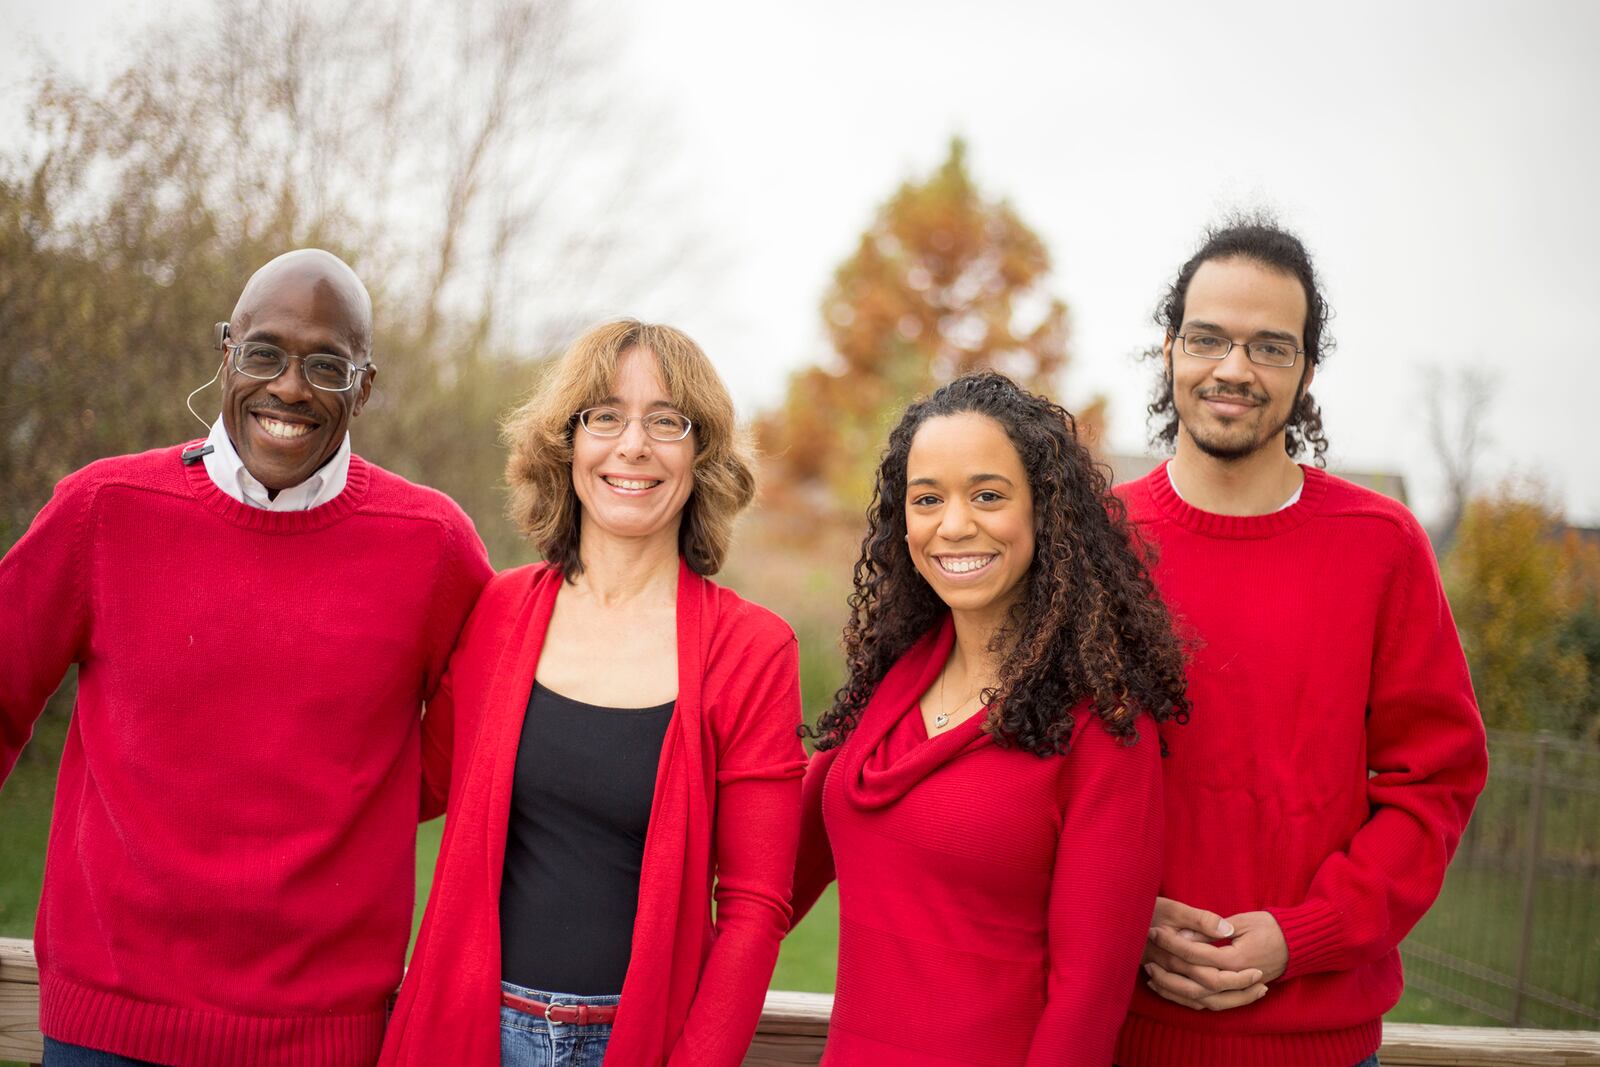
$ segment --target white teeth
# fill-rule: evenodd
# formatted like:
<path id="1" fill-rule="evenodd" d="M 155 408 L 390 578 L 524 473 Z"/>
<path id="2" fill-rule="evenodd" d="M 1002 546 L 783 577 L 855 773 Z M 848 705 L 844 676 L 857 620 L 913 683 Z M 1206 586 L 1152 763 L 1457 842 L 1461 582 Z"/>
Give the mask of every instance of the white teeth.
<path id="1" fill-rule="evenodd" d="M 996 557 L 992 556 L 984 556 L 982 557 L 947 558 L 938 558 L 938 563 L 943 570 L 956 574 L 969 573 L 981 569 L 989 564 Z"/>
<path id="2" fill-rule="evenodd" d="M 660 483 L 655 480 L 632 480 L 609 477 L 603 479 L 609 484 L 615 487 L 630 490 L 645 490 Z"/>
<path id="3" fill-rule="evenodd" d="M 305 436 L 311 432 L 313 427 L 306 424 L 290 423 L 264 416 L 257 415 L 257 421 L 268 434 L 280 439 L 293 439 Z"/>

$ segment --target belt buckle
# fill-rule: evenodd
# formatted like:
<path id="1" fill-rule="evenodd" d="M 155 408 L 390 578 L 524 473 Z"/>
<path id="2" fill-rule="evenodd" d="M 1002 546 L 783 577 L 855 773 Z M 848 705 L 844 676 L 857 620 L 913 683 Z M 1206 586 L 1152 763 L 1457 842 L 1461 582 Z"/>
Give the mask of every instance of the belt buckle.
<path id="1" fill-rule="evenodd" d="M 573 1018 L 564 1020 L 556 1017 L 556 1011 L 568 1011 L 577 1014 L 579 1005 L 563 1005 L 553 999 L 546 1004 L 545 1017 L 547 1024 L 554 1026 L 575 1023 L 579 1019 Z"/>

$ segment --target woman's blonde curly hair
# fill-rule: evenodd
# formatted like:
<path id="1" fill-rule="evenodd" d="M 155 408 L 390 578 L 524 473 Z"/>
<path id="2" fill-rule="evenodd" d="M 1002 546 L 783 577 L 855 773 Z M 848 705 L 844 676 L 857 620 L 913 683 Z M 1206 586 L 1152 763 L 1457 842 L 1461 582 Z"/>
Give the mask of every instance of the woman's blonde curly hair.
<path id="1" fill-rule="evenodd" d="M 730 394 L 703 351 L 689 336 L 672 327 L 624 319 L 595 326 L 576 339 L 523 402 L 502 420 L 501 435 L 510 452 L 506 469 L 510 517 L 550 563 L 557 565 L 569 582 L 583 571 L 579 553 L 582 508 L 572 485 L 573 435 L 577 431 L 576 413 L 603 401 L 612 391 L 622 355 L 635 347 L 653 352 L 673 405 L 692 421 L 695 450 L 692 487 L 679 528 L 679 552 L 698 575 L 715 575 L 725 560 L 737 515 L 752 501 L 755 491 L 755 457 L 747 435 L 737 425 Z"/>

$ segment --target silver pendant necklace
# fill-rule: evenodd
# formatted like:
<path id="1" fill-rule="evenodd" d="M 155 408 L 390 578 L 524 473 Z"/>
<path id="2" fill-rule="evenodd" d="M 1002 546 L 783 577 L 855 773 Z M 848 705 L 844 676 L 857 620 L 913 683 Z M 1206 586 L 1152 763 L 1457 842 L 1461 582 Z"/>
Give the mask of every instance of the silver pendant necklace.
<path id="1" fill-rule="evenodd" d="M 948 711 L 942 710 L 933 717 L 933 725 L 935 730 L 943 730 L 949 723 L 953 713 L 961 710 L 976 697 L 981 695 L 981 685 L 979 690 L 968 697 L 960 704 Z M 941 672 L 939 679 L 939 700 L 941 707 L 945 707 L 945 702 L 943 697 L 945 678 L 945 673 Z"/>

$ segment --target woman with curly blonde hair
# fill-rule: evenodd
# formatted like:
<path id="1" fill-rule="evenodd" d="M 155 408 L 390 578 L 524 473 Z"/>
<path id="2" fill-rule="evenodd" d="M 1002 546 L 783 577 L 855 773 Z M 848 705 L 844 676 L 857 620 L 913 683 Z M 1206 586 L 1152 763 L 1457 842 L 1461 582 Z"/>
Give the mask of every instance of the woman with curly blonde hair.
<path id="1" fill-rule="evenodd" d="M 432 894 L 384 1047 L 383 1064 L 736 1065 L 744 1059 L 787 922 L 802 769 L 797 641 L 782 619 L 708 581 L 726 557 L 735 517 L 754 496 L 753 464 L 725 388 L 699 346 L 678 330 L 626 320 L 597 326 L 579 338 L 504 425 L 512 515 L 546 559 L 492 579 L 467 624 L 423 731 L 424 814 L 450 811 Z"/>

